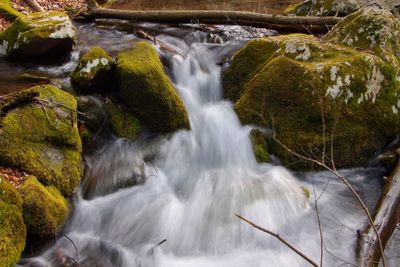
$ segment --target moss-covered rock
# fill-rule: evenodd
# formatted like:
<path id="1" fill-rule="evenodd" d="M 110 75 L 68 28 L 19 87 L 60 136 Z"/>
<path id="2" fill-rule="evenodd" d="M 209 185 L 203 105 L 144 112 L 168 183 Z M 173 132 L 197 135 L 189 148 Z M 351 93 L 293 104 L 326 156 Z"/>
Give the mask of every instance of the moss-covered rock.
<path id="1" fill-rule="evenodd" d="M 390 11 L 376 8 L 365 8 L 367 9 L 362 9 L 348 16 L 332 28 L 330 32 L 323 37 L 323 40 L 336 44 L 359 48 L 365 50 L 373 52 L 387 62 L 399 66 L 400 52 L 400 22 Z"/>
<path id="2" fill-rule="evenodd" d="M 180 129 L 189 129 L 190 127 L 187 112 L 183 103 L 166 74 L 155 50 L 150 44 L 143 42 L 138 42 L 130 50 L 120 53 L 117 59 L 117 74 L 121 89 L 121 93 L 132 111 L 149 130 L 156 132 L 168 133 Z"/>
<path id="3" fill-rule="evenodd" d="M 68 203 L 66 200 L 56 188 L 52 186 L 44 186 L 33 176 L 27 177 L 19 189 L 23 200 L 23 217 L 27 228 L 28 234 L 31 238 L 48 239 L 54 237 L 58 226 L 64 221 L 68 213 Z"/>
<path id="4" fill-rule="evenodd" d="M 37 12 L 24 16 L 20 16 L 4 31 L 0 35 L 0 55 L 4 55 L 26 59 L 29 58 L 44 60 L 62 55 L 71 50 L 74 43 L 76 32 L 71 20 L 65 13 L 51 11 L 53 12 Z"/>
<path id="5" fill-rule="evenodd" d="M 21 197 L 15 189 L 7 180 L 0 176 L 0 249 L 0 266 L 10 267 L 15 265 L 16 261 L 18 260 L 25 246 L 26 232 L 26 228 L 22 216 L 22 202 Z"/>
<path id="6" fill-rule="evenodd" d="M 270 159 L 267 148 L 267 142 L 265 134 L 261 131 L 256 129 L 252 129 L 250 132 L 250 138 L 252 145 L 252 146 L 256 160 L 260 163 L 264 162 L 268 162 Z"/>
<path id="7" fill-rule="evenodd" d="M 2 17 L 8 20 L 9 21 L 14 21 L 16 18 L 24 16 L 23 15 L 23 14 L 15 10 L 11 7 L 11 0 L 0 0 L 0 17 Z"/>
<path id="8" fill-rule="evenodd" d="M 325 144 L 329 148 L 330 135 L 334 130 L 334 158 L 338 168 L 365 164 L 376 149 L 389 138 L 400 131 L 400 122 L 398 114 L 400 108 L 399 85 L 396 74 L 396 68 L 374 55 L 352 49 L 323 42 L 311 36 L 299 34 L 293 35 L 271 37 L 249 42 L 246 47 L 236 54 L 231 65 L 223 74 L 223 80 L 225 95 L 230 96 L 235 103 L 235 109 L 242 122 L 246 124 L 255 124 L 262 127 L 274 128 L 278 139 L 288 147 L 300 153 L 313 153 L 320 156 Z M 279 157 L 284 164 L 291 164 L 299 160 L 275 142 L 271 142 L 268 147 L 269 151 Z M 265 61 L 258 60 L 249 65 L 255 54 L 259 54 Z M 324 139 L 322 117 L 324 113 L 326 135 Z M 296 167 L 305 167 L 303 164 Z"/>
<path id="9" fill-rule="evenodd" d="M 81 171 L 80 162 L 81 143 L 77 126 L 77 119 L 76 112 L 77 104 L 75 98 L 71 95 L 51 85 L 37 86 L 19 93 L 28 95 L 33 92 L 37 96 L 31 99 L 27 98 L 26 102 L 20 102 L 17 104 L 9 106 L 7 110 L 2 110 L 2 117 L 0 121 L 0 164 L 21 170 L 37 176 L 40 181 L 46 185 L 52 185 L 58 188 L 64 195 L 68 196 L 72 193 L 79 183 Z"/>
<path id="10" fill-rule="evenodd" d="M 72 84 L 77 88 L 83 93 L 87 93 L 96 92 L 101 93 L 105 92 L 111 88 L 109 87 L 115 87 L 114 78 L 114 71 L 113 73 L 114 65 L 113 60 L 102 48 L 98 47 L 94 47 L 87 52 L 80 60 L 78 65 L 72 74 L 71 79 Z"/>
<path id="11" fill-rule="evenodd" d="M 288 7 L 284 12 L 284 14 L 288 15 L 307 16 L 305 15 L 316 16 L 345 16 L 358 10 L 361 6 L 360 0 L 307 0 L 300 3 L 289 5 Z"/>
<path id="12" fill-rule="evenodd" d="M 138 119 L 134 116 L 125 110 L 123 106 L 116 104 L 112 102 L 106 103 L 106 105 L 113 131 L 117 136 L 130 139 L 136 138 L 139 134 L 141 127 Z"/>

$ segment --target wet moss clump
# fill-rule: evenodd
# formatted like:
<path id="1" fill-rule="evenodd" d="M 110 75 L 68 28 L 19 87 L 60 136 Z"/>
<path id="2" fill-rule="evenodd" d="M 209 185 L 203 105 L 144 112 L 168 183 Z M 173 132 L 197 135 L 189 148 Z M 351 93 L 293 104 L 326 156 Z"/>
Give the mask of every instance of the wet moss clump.
<path id="1" fill-rule="evenodd" d="M 165 72 L 156 52 L 150 44 L 143 42 L 138 42 L 130 50 L 120 53 L 117 59 L 117 75 L 123 97 L 133 114 L 137 116 L 142 124 L 146 126 L 150 131 L 164 133 L 169 133 L 181 129 L 190 129 L 188 115 L 183 103 Z"/>
<path id="2" fill-rule="evenodd" d="M 30 59 L 46 60 L 54 57 L 58 57 L 70 51 L 75 41 L 76 34 L 75 29 L 70 19 L 65 13 L 52 11 L 50 12 L 37 12 L 24 16 L 20 16 L 4 31 L 0 33 L 0 55 L 5 55 L 22 59 Z"/>
<path id="3" fill-rule="evenodd" d="M 337 166 L 344 167 L 364 165 L 377 149 L 400 130 L 399 109 L 399 85 L 395 67 L 387 63 L 377 56 L 352 49 L 323 42 L 314 37 L 300 34 L 271 37 L 249 42 L 245 48 L 236 54 L 231 65 L 223 75 L 224 91 L 230 90 L 235 83 L 244 85 L 233 89 L 241 91 L 239 99 L 235 100 L 235 110 L 243 123 L 256 125 L 275 130 L 277 139 L 296 152 L 321 156 L 324 146 L 330 148 L 330 135 L 334 132 L 334 158 Z M 304 162 L 299 163 L 299 159 L 277 143 L 272 140 L 268 145 L 269 152 L 277 156 L 285 165 L 292 164 L 291 168 L 304 169 L 311 167 Z M 246 63 L 254 52 L 264 54 L 259 47 L 265 47 L 265 61 L 256 63 L 250 69 Z M 325 124 L 325 137 L 323 133 L 323 117 Z"/>
<path id="4" fill-rule="evenodd" d="M 73 85 L 77 88 L 83 93 L 89 93 L 94 92 L 103 93 L 107 91 L 111 87 L 115 86 L 114 81 L 115 83 L 114 74 L 114 64 L 113 60 L 102 48 L 98 47 L 94 47 L 81 57 L 78 65 L 74 71 L 71 76 L 71 81 Z"/>
<path id="5" fill-rule="evenodd" d="M 250 131 L 250 138 L 252 145 L 252 146 L 256 160 L 260 163 L 269 162 L 270 160 L 269 154 L 267 148 L 267 142 L 265 134 L 259 130 L 255 129 L 254 129 Z"/>
<path id="6" fill-rule="evenodd" d="M 28 234 L 31 238 L 38 239 L 49 239 L 53 237 L 58 227 L 65 219 L 68 213 L 68 202 L 55 187 L 51 186 L 44 187 L 35 177 L 31 176 L 27 177 L 19 189 L 23 200 L 23 217 L 27 228 Z"/>
<path id="7" fill-rule="evenodd" d="M 108 112 L 113 131 L 117 136 L 130 139 L 134 139 L 138 136 L 141 129 L 140 124 L 138 119 L 129 112 L 123 110 L 122 106 L 112 102 L 106 103 L 106 108 Z"/>
<path id="8" fill-rule="evenodd" d="M 22 216 L 22 201 L 21 197 L 14 187 L 3 177 L 0 176 L 0 252 L 0 266 L 10 267 L 15 265 L 21 254 L 25 246 L 26 232 L 26 228 Z"/>
<path id="9" fill-rule="evenodd" d="M 4 166 L 11 167 L 35 175 L 44 185 L 52 185 L 59 189 L 66 196 L 70 196 L 79 183 L 81 172 L 80 160 L 81 150 L 81 143 L 77 126 L 77 119 L 76 110 L 77 106 L 76 99 L 71 95 L 51 85 L 37 86 L 19 93 L 20 94 L 26 94 L 32 92 L 38 94 L 38 96 L 24 103 L 20 103 L 3 113 L 0 119 L 0 163 Z"/>

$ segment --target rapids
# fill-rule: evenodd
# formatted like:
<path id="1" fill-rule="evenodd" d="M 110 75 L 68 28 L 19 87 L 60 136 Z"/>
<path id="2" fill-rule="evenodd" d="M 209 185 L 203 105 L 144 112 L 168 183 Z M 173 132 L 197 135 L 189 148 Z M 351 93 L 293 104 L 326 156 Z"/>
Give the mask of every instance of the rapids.
<path id="1" fill-rule="evenodd" d="M 323 236 L 323 261 L 325 266 L 351 266 L 356 263 L 355 249 L 358 229 L 362 229 L 366 221 L 365 215 L 345 186 L 335 177 L 326 172 L 306 173 L 293 173 L 278 164 L 258 164 L 255 159 L 249 137 L 251 126 L 242 126 L 234 111 L 232 103 L 223 99 L 222 94 L 219 59 L 227 56 L 240 47 L 242 42 L 233 40 L 220 44 L 201 43 L 199 38 L 179 38 L 160 34 L 159 39 L 167 43 L 180 53 L 169 54 L 159 50 L 160 54 L 167 63 L 167 70 L 189 113 L 191 131 L 182 130 L 164 138 L 153 139 L 145 136 L 134 142 L 121 139 L 110 140 L 94 154 L 85 158 L 85 175 L 74 203 L 74 209 L 62 230 L 68 237 L 59 236 L 56 244 L 51 244 L 35 257 L 23 259 L 20 264 L 28 266 L 35 262 L 44 266 L 58 266 L 62 254 L 72 267 L 73 259 L 78 260 L 81 266 L 174 267 L 257 267 L 280 266 L 285 267 L 310 266 L 307 262 L 274 238 L 255 229 L 233 215 L 237 213 L 272 231 L 278 233 L 315 261 L 320 262 L 321 241 L 314 202 L 317 198 Z M 369 168 L 364 169 L 343 170 L 371 209 L 374 205 L 381 189 L 379 178 L 383 174 L 381 169 Z M 399 266 L 398 237 L 394 236 L 387 251 L 390 266 Z M 309 200 L 302 187 L 307 188 L 312 193 Z"/>

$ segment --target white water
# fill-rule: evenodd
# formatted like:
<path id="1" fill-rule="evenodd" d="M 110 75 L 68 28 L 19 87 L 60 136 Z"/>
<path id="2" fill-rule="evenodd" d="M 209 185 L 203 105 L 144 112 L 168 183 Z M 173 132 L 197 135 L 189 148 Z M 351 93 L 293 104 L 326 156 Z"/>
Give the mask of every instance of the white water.
<path id="1" fill-rule="evenodd" d="M 256 163 L 248 136 L 250 128 L 241 125 L 229 102 L 222 100 L 220 69 L 214 62 L 214 58 L 205 45 L 197 43 L 188 46 L 178 39 L 164 38 L 186 56 L 172 56 L 172 77 L 190 115 L 191 131 L 179 131 L 166 140 L 158 140 L 152 143 L 140 140 L 133 144 L 123 140 L 115 140 L 87 160 L 87 174 L 82 189 L 94 178 L 95 184 L 86 190 L 90 200 L 83 199 L 83 189 L 75 204 L 75 210 L 68 222 L 65 231 L 77 246 L 78 256 L 69 240 L 60 237 L 57 245 L 47 250 L 39 257 L 32 259 L 46 266 L 56 266 L 59 261 L 55 255 L 65 255 L 79 260 L 81 266 L 184 267 L 229 267 L 308 266 L 307 262 L 272 237 L 260 232 L 236 218 L 233 214 L 238 213 L 264 227 L 282 235 L 316 262 L 320 260 L 320 237 L 314 208 L 307 199 L 300 185 L 306 186 L 313 193 L 313 183 L 317 197 L 323 192 L 319 201 L 325 244 L 329 253 L 324 250 L 324 262 L 326 266 L 339 266 L 346 261 L 355 263 L 354 249 L 356 242 L 356 230 L 363 227 L 364 217 L 353 198 L 339 181 L 325 173 L 318 173 L 315 177 L 307 176 L 301 182 L 283 167 Z M 360 186 L 359 190 L 368 194 L 369 206 L 373 205 L 379 190 L 378 182 L 368 175 L 376 175 L 380 171 L 359 169 L 345 172 L 352 180 Z M 116 186 L 133 181 L 140 184 L 117 190 Z M 164 239 L 168 240 L 160 246 L 155 245 Z"/>

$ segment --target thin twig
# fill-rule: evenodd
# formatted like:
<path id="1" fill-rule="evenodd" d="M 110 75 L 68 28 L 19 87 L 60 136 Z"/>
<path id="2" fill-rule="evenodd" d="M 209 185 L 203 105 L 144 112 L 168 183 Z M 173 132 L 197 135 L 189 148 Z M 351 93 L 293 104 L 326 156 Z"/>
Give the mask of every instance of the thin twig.
<path id="1" fill-rule="evenodd" d="M 279 235 L 256 224 L 248 220 L 236 213 L 235 212 L 235 216 L 236 216 L 240 219 L 249 224 L 255 228 L 270 235 L 274 237 L 280 241 L 300 256 L 307 261 L 312 265 L 316 267 L 319 267 L 317 263 L 316 263 L 307 256 L 302 252 L 295 247 L 286 240 Z"/>

